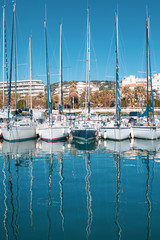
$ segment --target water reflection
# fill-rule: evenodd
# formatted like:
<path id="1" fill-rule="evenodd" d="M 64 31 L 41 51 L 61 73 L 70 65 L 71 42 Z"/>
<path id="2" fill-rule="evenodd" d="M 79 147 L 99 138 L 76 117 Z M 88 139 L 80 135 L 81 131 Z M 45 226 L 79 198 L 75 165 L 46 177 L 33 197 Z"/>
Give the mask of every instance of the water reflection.
<path id="1" fill-rule="evenodd" d="M 3 141 L 2 148 L 2 153 L 6 155 L 8 154 L 12 154 L 14 157 L 18 156 L 16 157 L 23 155 L 23 156 L 26 155 L 30 154 L 30 153 L 35 151 L 36 147 L 36 140 L 29 140 L 31 141 L 19 142 L 13 142 Z"/>
<path id="2" fill-rule="evenodd" d="M 56 155 L 60 153 L 64 152 L 66 143 L 66 141 L 60 142 L 49 142 L 41 141 L 42 140 L 38 141 L 36 146 L 38 151 L 42 153 L 40 154 L 45 154 L 47 153 Z"/>
<path id="3" fill-rule="evenodd" d="M 155 153 L 159 151 L 160 149 L 160 141 L 159 139 L 155 140 L 147 140 L 139 139 L 136 139 L 132 140 L 131 144 L 133 149 L 135 150 L 144 151 L 151 152 L 155 152 Z"/>
<path id="4" fill-rule="evenodd" d="M 94 141 L 96 140 L 88 142 L 74 141 L 73 139 L 72 143 L 72 147 L 76 148 L 77 150 L 86 151 L 84 150 L 89 151 L 96 150 L 98 147 L 98 142 Z"/>
<path id="5" fill-rule="evenodd" d="M 55 155 L 57 158 L 58 156 L 59 171 L 59 175 L 60 179 L 58 183 L 59 183 L 60 204 L 60 208 L 59 211 L 62 221 L 62 231 L 64 231 L 64 220 L 65 220 L 63 212 L 63 179 L 64 181 L 63 172 L 63 160 L 65 149 L 66 145 L 67 147 L 66 141 L 60 142 L 52 142 L 38 141 L 37 145 L 37 149 L 42 155 L 46 154 L 49 156 L 47 157 L 49 164 L 49 170 L 48 189 L 48 208 L 47 213 L 49 224 L 48 235 L 48 239 L 50 239 L 50 235 L 52 223 L 52 216 L 51 218 L 50 213 L 52 202 L 51 191 L 52 183 L 53 165 Z"/>
<path id="6" fill-rule="evenodd" d="M 62 231 L 64 231 L 64 221 L 63 206 L 63 179 L 64 181 L 63 172 L 63 159 L 62 154 L 59 159 L 59 166 L 60 166 L 59 170 L 60 182 L 59 180 L 60 192 L 60 213 L 62 220 Z"/>
<path id="7" fill-rule="evenodd" d="M 80 153 L 85 162 L 85 167 L 86 171 L 85 178 L 85 189 L 86 195 L 87 213 L 87 217 L 86 234 L 86 238 L 88 239 L 91 233 L 91 229 L 93 218 L 92 205 L 92 201 L 91 186 L 90 179 L 92 174 L 91 167 L 91 154 L 92 150 L 96 150 L 98 147 L 97 142 L 93 141 L 86 143 L 76 141 L 72 141 L 72 148 L 76 148 L 75 149 L 78 155 Z"/>
<path id="8" fill-rule="evenodd" d="M 4 176 L 3 180 L 4 194 L 4 205 L 5 209 L 3 223 L 5 231 L 6 239 L 8 239 L 8 235 L 7 222 L 8 209 L 7 204 L 7 195 L 6 180 L 6 172 L 5 159 L 4 159 L 3 163 L 3 167 L 2 171 Z"/>
<path id="9" fill-rule="evenodd" d="M 49 170 L 48 185 L 48 204 L 47 215 L 49 224 L 48 225 L 48 239 L 50 239 L 50 235 L 52 223 L 51 219 L 52 219 L 50 216 L 50 211 L 52 202 L 51 197 L 51 190 L 52 180 L 53 164 L 53 154 L 51 153 L 50 157 Z"/>
<path id="10" fill-rule="evenodd" d="M 121 141 L 115 141 L 109 140 L 99 141 L 101 143 L 99 144 L 100 146 L 99 148 L 102 150 L 104 150 L 111 153 L 124 153 L 130 150 L 131 146 L 131 143 L 129 139 Z"/>
<path id="11" fill-rule="evenodd" d="M 138 222 L 139 218 L 143 228 L 138 239 L 149 239 L 154 238 L 153 232 L 158 230 L 158 221 L 155 220 L 159 210 L 159 192 L 158 188 L 159 184 L 159 176 L 160 166 L 158 162 L 159 146 L 160 141 L 153 141 L 149 140 L 143 141 L 136 139 L 133 143 L 128 140 L 120 142 L 111 141 L 107 140 L 85 144 L 74 142 L 66 142 L 48 143 L 41 141 L 37 141 L 27 142 L 30 144 L 12 143 L 4 142 L 1 146 L 2 153 L 1 158 L 1 172 L 2 176 L 0 179 L 2 187 L 2 207 L 1 223 L 3 234 L 1 239 L 36 239 L 35 235 L 39 239 L 52 239 L 54 234 L 56 239 L 75 239 L 75 236 L 79 239 L 98 239 L 99 234 L 102 234 L 104 238 L 99 237 L 99 239 L 131 239 L 131 232 L 133 235 L 135 227 L 139 227 Z M 137 210 L 141 203 L 142 211 Z M 23 234 L 24 225 L 27 229 Z M 156 208 L 152 207 L 152 204 L 156 204 Z M 76 235 L 73 232 L 76 227 Z M 25 223 L 22 221 L 25 217 Z M 152 187 L 154 191 L 152 195 Z M 54 201 L 57 197 L 58 201 Z"/>
<path id="12" fill-rule="evenodd" d="M 122 230 L 119 222 L 119 209 L 120 205 L 119 207 L 120 203 L 120 183 L 121 183 L 120 179 L 121 175 L 120 168 L 120 154 L 113 154 L 114 159 L 116 166 L 116 195 L 115 200 L 116 204 L 115 211 L 115 223 L 117 227 L 117 231 L 118 239 L 121 239 L 121 234 Z"/>
<path id="13" fill-rule="evenodd" d="M 151 235 L 150 234 L 150 222 L 151 206 L 151 202 L 149 196 L 149 189 L 150 173 L 150 168 L 149 159 L 149 155 L 147 152 L 147 157 L 145 162 L 147 171 L 147 175 L 146 186 L 146 198 L 148 207 L 147 216 L 148 221 L 147 222 L 147 238 L 146 238 L 147 240 L 150 239 Z"/>
<path id="14" fill-rule="evenodd" d="M 89 152 L 85 152 L 84 155 L 85 160 L 86 174 L 85 179 L 86 185 L 85 187 L 87 200 L 87 204 L 88 218 L 86 230 L 87 236 L 87 240 L 91 232 L 91 228 L 93 216 L 92 209 L 92 197 L 90 187 L 91 189 L 90 182 L 90 178 L 92 174 L 91 167 L 90 154 Z"/>
<path id="15" fill-rule="evenodd" d="M 31 176 L 30 183 L 30 216 L 31 226 L 33 229 L 33 159 L 31 154 L 30 163 L 30 178 Z"/>

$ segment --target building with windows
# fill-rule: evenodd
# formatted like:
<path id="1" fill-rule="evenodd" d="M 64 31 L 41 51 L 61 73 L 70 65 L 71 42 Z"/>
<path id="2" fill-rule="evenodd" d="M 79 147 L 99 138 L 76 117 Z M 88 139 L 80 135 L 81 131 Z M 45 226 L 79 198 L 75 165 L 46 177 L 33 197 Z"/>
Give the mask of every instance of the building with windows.
<path id="1" fill-rule="evenodd" d="M 17 83 L 17 93 L 19 93 L 21 97 L 25 97 L 26 95 L 30 94 L 30 80 L 18 80 Z M 31 80 L 31 87 L 32 97 L 36 97 L 39 93 L 45 94 L 45 86 L 43 82 L 41 81 L 43 80 Z M 8 90 L 7 83 L 6 81 L 4 84 L 4 90 L 5 94 L 8 94 Z M 15 92 L 15 82 L 13 81 L 11 85 L 11 92 Z M 3 92 L 3 82 L 0 82 L 0 92 Z"/>
<path id="2" fill-rule="evenodd" d="M 128 76 L 130 77 L 126 77 L 122 79 L 121 86 L 123 87 L 127 86 L 131 89 L 133 90 L 136 86 L 140 86 L 147 87 L 147 83 L 146 78 L 137 78 L 133 75 Z M 156 90 L 157 94 L 160 95 L 160 73 L 156 74 L 155 73 L 152 77 L 152 89 L 155 90 Z M 150 88 L 150 81 L 149 83 L 149 90 Z M 149 78 L 150 80 L 150 77 Z"/>

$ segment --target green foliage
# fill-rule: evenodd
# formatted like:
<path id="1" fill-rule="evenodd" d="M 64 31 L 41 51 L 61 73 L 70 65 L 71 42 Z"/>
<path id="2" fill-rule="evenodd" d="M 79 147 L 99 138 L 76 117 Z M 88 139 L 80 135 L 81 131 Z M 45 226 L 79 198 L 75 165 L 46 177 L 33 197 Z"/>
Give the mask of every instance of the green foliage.
<path id="1" fill-rule="evenodd" d="M 21 109 L 26 107 L 26 101 L 22 99 L 18 101 L 17 106 L 18 109 Z"/>
<path id="2" fill-rule="evenodd" d="M 121 107 L 128 107 L 127 100 L 123 99 L 121 101 Z"/>

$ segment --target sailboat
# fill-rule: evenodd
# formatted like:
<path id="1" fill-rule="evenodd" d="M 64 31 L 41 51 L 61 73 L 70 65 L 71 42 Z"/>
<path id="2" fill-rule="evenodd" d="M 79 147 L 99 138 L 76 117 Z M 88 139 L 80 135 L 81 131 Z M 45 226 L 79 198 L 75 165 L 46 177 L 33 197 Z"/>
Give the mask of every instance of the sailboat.
<path id="1" fill-rule="evenodd" d="M 118 51 L 118 15 L 116 12 L 115 17 L 115 50 L 116 68 L 116 118 L 114 122 L 112 123 L 107 123 L 107 125 L 101 128 L 100 131 L 101 134 L 104 139 L 108 139 L 115 140 L 119 141 L 122 140 L 129 138 L 130 132 L 130 128 L 124 125 L 122 125 L 121 120 L 121 111 L 120 100 L 119 81 L 119 70 Z"/>
<path id="2" fill-rule="evenodd" d="M 72 135 L 74 139 L 86 142 L 93 140 L 95 140 L 97 135 L 97 131 L 94 126 L 93 127 L 91 121 L 87 120 L 91 117 L 89 117 L 90 113 L 90 28 L 89 13 L 89 9 L 87 9 L 87 52 L 86 71 L 86 82 L 85 101 L 85 116 L 84 121 L 80 122 L 80 120 L 72 129 Z M 88 102 L 87 99 L 87 92 L 88 94 Z M 87 110 L 87 103 L 88 105 L 88 113 Z"/>
<path id="3" fill-rule="evenodd" d="M 62 141 L 67 139 L 69 132 L 69 127 L 65 125 L 63 121 L 56 122 L 55 120 L 53 123 L 52 114 L 51 98 L 50 87 L 50 80 L 49 67 L 48 54 L 47 35 L 46 22 L 46 18 L 44 21 L 45 35 L 46 53 L 46 61 L 47 79 L 47 84 L 48 102 L 48 111 L 49 117 L 48 122 L 46 122 L 38 127 L 38 132 L 40 139 L 46 141 L 50 142 L 55 141 Z M 61 34 L 62 32 L 62 28 L 60 31 L 60 36 L 62 36 Z M 60 43 L 61 41 L 61 37 L 60 38 Z M 61 44 L 60 45 L 61 47 Z M 63 102 L 62 103 L 63 105 Z"/>
<path id="4" fill-rule="evenodd" d="M 30 121 L 30 119 L 19 119 L 18 120 L 17 115 L 14 120 L 11 121 L 10 118 L 10 113 L 11 95 L 11 91 L 12 71 L 12 65 L 13 59 L 12 61 L 13 55 L 13 41 L 14 41 L 15 69 L 15 114 L 17 111 L 17 101 L 16 86 L 17 78 L 16 59 L 16 21 L 15 8 L 15 4 L 13 4 L 13 17 L 12 34 L 11 53 L 10 75 L 9 81 L 8 92 L 8 117 L 7 124 L 2 125 L 2 130 L 3 138 L 7 141 L 24 141 L 34 139 L 36 138 L 36 127 L 34 123 L 35 122 Z"/>
<path id="5" fill-rule="evenodd" d="M 132 131 L 132 137 L 144 139 L 151 139 L 151 140 L 160 138 L 160 128 L 159 126 L 155 124 L 154 113 L 153 94 L 152 90 L 152 86 L 151 67 L 150 55 L 149 36 L 149 25 L 150 19 L 151 18 L 147 17 L 146 22 L 146 63 L 147 77 L 146 75 L 147 81 L 147 104 L 145 112 L 142 114 L 138 116 L 141 117 L 147 117 L 147 124 L 143 124 L 143 121 L 140 125 L 134 126 L 133 127 L 131 131 Z M 150 72 L 150 81 L 151 91 L 152 109 L 149 105 L 149 70 Z M 152 112 L 153 120 L 153 121 L 151 124 L 149 121 L 149 112 Z"/>

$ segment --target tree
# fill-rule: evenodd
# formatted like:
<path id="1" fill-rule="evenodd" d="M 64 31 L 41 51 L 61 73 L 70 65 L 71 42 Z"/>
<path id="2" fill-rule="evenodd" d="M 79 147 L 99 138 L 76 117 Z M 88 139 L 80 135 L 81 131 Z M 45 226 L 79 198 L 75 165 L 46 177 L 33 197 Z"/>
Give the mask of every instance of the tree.
<path id="1" fill-rule="evenodd" d="M 146 97 L 146 89 L 142 86 L 136 86 L 134 89 L 134 97 L 137 103 L 137 106 L 140 107 L 140 102 L 141 104 L 141 108 L 142 106 L 142 105 Z"/>
<path id="2" fill-rule="evenodd" d="M 123 104 L 127 107 L 129 104 L 132 108 L 133 96 L 133 92 L 128 86 L 124 86 L 126 87 L 123 87 L 121 91 L 122 99 L 124 101 L 120 101 L 124 103 Z"/>
<path id="3" fill-rule="evenodd" d="M 76 104 L 78 108 L 78 95 L 77 86 L 75 85 L 77 85 L 75 81 L 72 81 L 70 86 L 69 95 L 70 102 L 73 108 L 73 104 Z"/>

